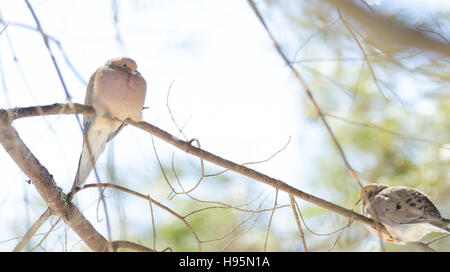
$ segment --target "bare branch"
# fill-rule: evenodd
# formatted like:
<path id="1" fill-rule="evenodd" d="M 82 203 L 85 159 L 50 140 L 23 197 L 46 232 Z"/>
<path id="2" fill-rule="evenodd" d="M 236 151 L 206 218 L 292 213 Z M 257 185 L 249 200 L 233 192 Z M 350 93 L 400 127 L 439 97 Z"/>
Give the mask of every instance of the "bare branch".
<path id="1" fill-rule="evenodd" d="M 297 213 L 296 206 L 295 198 L 291 195 L 289 195 L 291 206 L 294 216 L 296 223 L 300 236 L 303 246 L 305 252 L 307 252 L 308 251 L 306 241 L 304 235 L 303 229 L 302 229 L 300 221 Z"/>
<path id="2" fill-rule="evenodd" d="M 156 230 L 154 216 L 153 208 L 152 203 L 150 200 L 149 202 L 151 217 L 152 226 L 153 244 L 153 249 L 156 250 Z M 150 198 L 149 194 L 148 197 Z"/>
<path id="3" fill-rule="evenodd" d="M 142 194 L 138 192 L 131 190 L 115 184 L 107 183 L 97 183 L 95 184 L 87 184 L 82 187 L 81 190 L 83 189 L 100 187 L 101 188 L 113 188 L 141 198 L 150 201 L 157 206 L 167 211 L 176 217 L 183 222 L 192 234 L 197 242 L 199 251 L 201 251 L 201 242 L 202 242 L 199 238 L 197 234 L 193 229 L 191 225 L 185 220 L 186 219 L 171 209 L 150 197 Z"/>
<path id="4" fill-rule="evenodd" d="M 134 250 L 141 252 L 156 252 L 156 250 L 143 246 L 139 244 L 128 241 L 125 241 L 120 240 L 116 241 L 113 241 L 111 242 L 113 250 L 117 252 L 118 248 L 126 248 Z"/>
<path id="5" fill-rule="evenodd" d="M 430 247 L 426 244 L 421 242 L 414 242 L 410 243 L 410 244 L 421 250 L 425 252 L 435 252 L 435 250 Z"/>
<path id="6" fill-rule="evenodd" d="M 269 222 L 267 229 L 265 240 L 264 247 L 264 251 L 267 251 L 267 247 L 268 239 L 270 231 L 270 229 L 274 213 L 275 213 L 275 208 L 277 207 L 278 195 L 279 192 L 277 188 L 276 190 L 274 204 L 270 217 Z"/>
<path id="7" fill-rule="evenodd" d="M 364 48 L 361 44 L 356 35 L 347 21 L 343 18 L 342 14 L 339 9 L 338 11 L 339 17 L 340 19 L 351 35 L 353 39 L 358 46 L 366 62 L 374 82 L 378 90 L 383 96 L 385 98 L 387 97 L 386 96 L 380 86 L 377 77 L 370 61 Z"/>

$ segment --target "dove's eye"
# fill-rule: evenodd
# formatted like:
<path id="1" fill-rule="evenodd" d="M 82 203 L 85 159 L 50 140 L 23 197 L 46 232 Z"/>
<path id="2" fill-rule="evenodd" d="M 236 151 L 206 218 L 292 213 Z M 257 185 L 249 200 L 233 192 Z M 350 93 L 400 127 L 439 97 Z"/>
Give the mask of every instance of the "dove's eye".
<path id="1" fill-rule="evenodd" d="M 123 67 L 127 67 L 126 63 L 123 63 L 122 65 Z"/>

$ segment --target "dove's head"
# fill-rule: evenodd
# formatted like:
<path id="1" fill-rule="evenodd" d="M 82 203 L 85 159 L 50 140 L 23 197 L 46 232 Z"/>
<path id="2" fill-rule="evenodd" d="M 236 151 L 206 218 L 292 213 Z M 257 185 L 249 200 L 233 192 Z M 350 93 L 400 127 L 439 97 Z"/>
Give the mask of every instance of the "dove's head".
<path id="1" fill-rule="evenodd" d="M 387 185 L 374 183 L 370 183 L 362 188 L 359 193 L 359 199 L 356 204 L 356 205 L 360 203 L 358 202 L 364 201 L 361 203 L 365 204 L 367 200 L 371 201 L 372 198 L 380 192 L 388 187 Z"/>
<path id="2" fill-rule="evenodd" d="M 137 64 L 136 63 L 133 59 L 126 57 L 117 57 L 119 58 L 114 58 L 108 61 L 107 60 L 106 66 L 117 68 L 129 72 L 130 74 L 135 72 L 137 68 Z"/>

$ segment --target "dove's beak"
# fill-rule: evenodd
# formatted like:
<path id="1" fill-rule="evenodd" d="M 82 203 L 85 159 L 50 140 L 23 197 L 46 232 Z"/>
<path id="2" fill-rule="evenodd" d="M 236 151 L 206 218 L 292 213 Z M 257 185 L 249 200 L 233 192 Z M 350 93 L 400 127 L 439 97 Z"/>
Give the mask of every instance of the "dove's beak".
<path id="1" fill-rule="evenodd" d="M 355 204 L 355 206 L 359 204 L 362 199 L 361 197 L 359 200 L 358 198 L 358 200 Z"/>

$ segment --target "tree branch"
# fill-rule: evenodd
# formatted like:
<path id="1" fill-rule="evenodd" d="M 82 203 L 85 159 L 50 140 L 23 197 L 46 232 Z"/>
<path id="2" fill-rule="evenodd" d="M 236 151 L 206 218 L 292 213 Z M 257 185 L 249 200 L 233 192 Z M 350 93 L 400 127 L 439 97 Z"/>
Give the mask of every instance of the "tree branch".
<path id="1" fill-rule="evenodd" d="M 113 241 L 111 242 L 113 250 L 117 252 L 118 248 L 126 248 L 134 250 L 141 252 L 155 252 L 157 251 L 139 244 L 128 241 L 125 241 L 120 240 L 116 241 Z"/>
<path id="2" fill-rule="evenodd" d="M 435 250 L 430 247 L 426 244 L 421 242 L 411 242 L 413 243 L 408 243 L 411 245 L 425 252 L 435 252 Z"/>
<path id="3" fill-rule="evenodd" d="M 297 213 L 296 207 L 297 203 L 295 202 L 295 198 L 291 195 L 289 195 L 291 206 L 294 216 L 296 223 L 300 236 L 303 245 L 304 251 L 305 252 L 309 251 L 308 250 L 307 245 L 304 234 L 299 217 Z"/>

